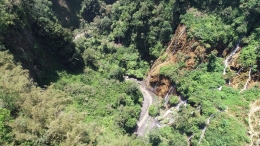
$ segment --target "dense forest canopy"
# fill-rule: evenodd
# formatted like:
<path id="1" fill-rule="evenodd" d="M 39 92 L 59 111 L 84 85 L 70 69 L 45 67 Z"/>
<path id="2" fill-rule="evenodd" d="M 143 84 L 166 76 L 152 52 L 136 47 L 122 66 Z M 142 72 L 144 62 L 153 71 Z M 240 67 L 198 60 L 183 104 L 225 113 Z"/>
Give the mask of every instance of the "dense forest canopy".
<path id="1" fill-rule="evenodd" d="M 0 0 L 0 145 L 134 145 L 146 145 L 159 146 L 174 145 L 178 146 L 187 145 L 257 145 L 259 137 L 259 102 L 260 92 L 259 87 L 260 67 L 260 0 L 188 0 L 148 0 L 144 1 L 126 0 Z M 125 75 L 140 80 L 148 79 L 145 84 L 150 84 L 150 77 L 155 71 L 159 79 L 166 80 L 175 90 L 169 98 L 169 103 L 165 104 L 162 98 L 165 92 L 171 93 L 170 86 L 164 91 L 154 92 L 160 97 L 156 97 L 156 103 L 149 107 L 149 115 L 156 118 L 163 126 L 153 129 L 143 136 L 138 136 L 134 134 L 140 114 L 143 100 L 143 95 L 140 90 L 138 82 L 131 80 L 125 80 Z M 171 124 L 164 119 L 163 112 L 180 104 L 179 98 L 184 98 L 185 104 L 171 113 L 175 118 Z M 165 86 L 156 80 L 155 86 Z M 171 59 L 175 63 L 166 63 Z M 159 66 L 158 71 L 152 68 Z M 193 59 L 190 64 L 186 63 Z"/>

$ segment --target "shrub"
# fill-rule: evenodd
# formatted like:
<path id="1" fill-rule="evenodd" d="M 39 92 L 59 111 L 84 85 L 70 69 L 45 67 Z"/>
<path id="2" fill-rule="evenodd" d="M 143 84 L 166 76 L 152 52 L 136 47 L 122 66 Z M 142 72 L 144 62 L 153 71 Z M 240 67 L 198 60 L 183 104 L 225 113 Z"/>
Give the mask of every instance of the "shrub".
<path id="1" fill-rule="evenodd" d="M 159 110 L 155 105 L 151 105 L 149 108 L 149 114 L 153 117 L 157 116 L 159 114 Z"/>

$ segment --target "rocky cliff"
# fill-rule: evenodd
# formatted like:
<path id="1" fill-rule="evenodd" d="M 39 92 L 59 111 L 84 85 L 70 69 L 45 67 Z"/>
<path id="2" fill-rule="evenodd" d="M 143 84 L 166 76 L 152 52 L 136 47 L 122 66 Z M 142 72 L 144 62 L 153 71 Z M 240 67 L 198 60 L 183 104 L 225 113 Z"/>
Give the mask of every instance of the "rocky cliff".
<path id="1" fill-rule="evenodd" d="M 181 62 L 183 63 L 182 69 L 177 71 L 177 73 L 181 78 L 183 74 L 184 76 L 184 72 L 195 70 L 198 68 L 201 63 L 205 63 L 209 61 L 209 56 L 213 51 L 219 57 L 223 57 L 223 65 L 224 67 L 224 62 L 227 57 L 232 53 L 232 49 L 225 48 L 221 44 L 214 48 L 207 48 L 194 38 L 188 38 L 186 26 L 181 24 L 180 24 L 176 30 L 165 52 L 156 60 L 148 73 L 146 80 L 148 87 L 160 97 L 164 97 L 172 86 L 176 83 L 168 77 L 161 74 L 160 71 L 161 68 L 166 66 L 173 65 L 177 64 Z M 228 73 L 222 77 L 226 79 L 226 85 L 237 89 L 242 88 L 247 81 L 249 77 L 249 72 L 250 68 L 242 68 L 238 61 L 240 52 L 244 46 L 241 46 L 236 53 L 229 58 L 229 66 L 227 67 Z M 252 74 L 247 86 L 249 88 L 259 84 L 259 69 L 257 72 Z"/>

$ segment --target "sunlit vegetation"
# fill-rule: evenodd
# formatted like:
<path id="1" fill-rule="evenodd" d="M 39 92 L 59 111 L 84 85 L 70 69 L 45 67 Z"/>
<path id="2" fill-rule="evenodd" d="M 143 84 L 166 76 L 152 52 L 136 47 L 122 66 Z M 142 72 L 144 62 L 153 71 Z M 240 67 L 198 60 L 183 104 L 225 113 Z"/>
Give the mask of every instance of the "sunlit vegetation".
<path id="1" fill-rule="evenodd" d="M 201 0 L 184 1 L 180 0 L 145 1 L 113 0 L 77 0 L 73 1 L 61 0 L 57 1 L 41 0 L 0 0 L 0 145 L 102 145 L 128 145 L 137 146 L 142 145 L 165 146 L 170 145 L 183 146 L 188 144 L 195 145 L 245 145 L 251 142 L 247 134 L 248 126 L 247 116 L 250 102 L 260 99 L 259 83 L 240 93 L 239 89 L 244 88 L 242 84 L 235 89 L 227 85 L 227 79 L 236 76 L 236 70 L 228 69 L 228 75 L 223 76 L 224 60 L 222 55 L 227 56 L 240 39 L 240 48 L 236 62 L 237 68 L 252 69 L 252 81 L 259 82 L 259 76 L 260 28 L 259 23 L 260 13 L 258 0 L 237 0 L 233 1 Z M 162 61 L 168 61 L 171 54 L 164 53 L 179 24 L 185 25 L 188 39 L 196 42 L 190 48 L 194 49 L 200 45 L 206 48 L 204 59 L 195 55 L 193 67 L 188 67 L 186 61 L 190 53 L 177 51 L 176 64 L 168 64 L 160 68 L 159 75 L 167 78 L 176 88 L 176 94 L 188 100 L 186 106 L 180 106 L 180 110 L 173 112 L 176 116 L 173 123 L 169 126 L 154 129 L 144 138 L 137 137 L 133 134 L 139 117 L 143 98 L 136 82 L 132 81 L 125 81 L 124 76 L 128 76 L 143 80 L 153 63 L 158 57 Z M 156 118 L 160 113 L 159 105 L 153 105 L 149 107 L 149 115 Z M 170 95 L 168 106 L 176 106 L 180 101 L 176 95 Z M 202 131 L 207 126 L 204 136 L 200 142 Z"/>

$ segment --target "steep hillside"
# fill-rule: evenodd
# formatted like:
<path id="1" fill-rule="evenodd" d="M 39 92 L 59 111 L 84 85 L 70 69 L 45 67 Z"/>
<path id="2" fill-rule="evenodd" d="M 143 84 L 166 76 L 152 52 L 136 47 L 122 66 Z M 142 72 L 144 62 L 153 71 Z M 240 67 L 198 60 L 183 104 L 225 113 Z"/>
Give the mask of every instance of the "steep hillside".
<path id="1" fill-rule="evenodd" d="M 228 65 L 225 70 L 228 70 L 228 75 L 223 75 L 223 78 L 227 81 L 225 85 L 238 89 L 242 90 L 249 77 L 250 67 L 244 67 L 240 64 L 239 59 L 243 46 L 239 47 L 235 53 L 236 45 L 232 50 L 228 51 L 228 48 L 215 48 L 207 48 L 202 45 L 199 41 L 194 38 L 188 39 L 186 26 L 184 24 L 180 24 L 176 30 L 175 33 L 166 50 L 154 63 L 149 71 L 147 75 L 146 81 L 148 86 L 153 89 L 156 94 L 162 97 L 164 97 L 172 85 L 178 83 L 178 79 L 174 81 L 174 74 L 178 74 L 179 77 L 184 77 L 185 73 L 191 71 L 196 70 L 200 64 L 206 63 L 210 61 L 210 53 L 213 53 L 221 58 L 223 57 L 223 71 L 225 67 L 225 62 L 228 57 Z M 250 79 L 248 82 L 247 87 L 253 87 L 259 84 L 259 69 L 257 69 L 252 73 L 250 75 Z M 163 75 L 163 69 L 172 65 L 181 65 L 183 66 L 171 74 Z M 231 56 L 232 52 L 234 54 Z"/>
<path id="2" fill-rule="evenodd" d="M 231 49 L 220 42 L 219 44 L 214 47 L 196 38 L 191 36 L 193 29 L 181 23 L 176 30 L 174 35 L 168 45 L 166 50 L 154 63 L 149 71 L 145 80 L 149 88 L 161 98 L 163 98 L 162 102 L 166 103 L 166 106 L 169 110 L 160 114 L 160 119 L 162 123 L 166 122 L 187 135 L 189 145 L 206 144 L 214 145 L 221 144 L 216 141 L 222 141 L 222 144 L 234 144 L 243 145 L 247 143 L 250 145 L 255 145 L 258 143 L 259 133 L 254 131 L 255 119 L 251 117 L 259 110 L 256 104 L 249 104 L 259 98 L 259 68 L 256 59 L 255 65 L 245 66 L 242 61 L 243 52 L 248 49 L 245 43 L 247 35 L 243 37 Z M 240 133 L 233 132 L 232 136 L 238 138 L 229 139 L 229 134 L 222 132 L 229 130 L 229 132 L 235 130 L 229 126 L 225 126 L 220 129 L 215 129 L 215 126 L 223 122 L 223 120 L 234 125 L 239 124 Z M 217 133 L 223 135 L 219 137 L 211 135 Z M 190 121 L 185 124 L 180 124 L 185 120 Z M 178 110 L 178 105 L 182 105 L 182 109 Z M 192 114 L 184 115 L 190 110 Z M 239 140 L 239 136 L 244 138 Z M 187 102 L 187 105 L 181 102 Z M 176 108 L 176 112 L 172 112 Z M 225 134 L 226 138 L 223 137 Z"/>
<path id="3" fill-rule="evenodd" d="M 159 1 L 149 0 L 141 1 L 131 0 L 12 0 L 0 0 L 0 145 L 25 145 L 31 146 L 40 145 L 83 146 L 87 145 L 100 146 L 110 145 L 115 146 L 188 146 L 207 145 L 217 146 L 230 145 L 239 146 L 260 144 L 259 122 L 260 76 L 260 1 L 256 0 L 207 0 L 163 0 Z"/>

